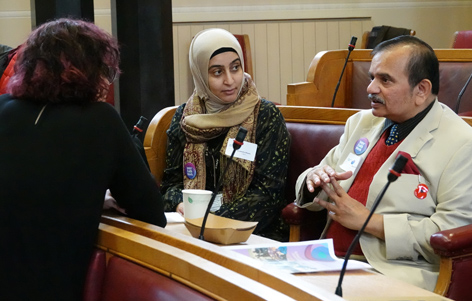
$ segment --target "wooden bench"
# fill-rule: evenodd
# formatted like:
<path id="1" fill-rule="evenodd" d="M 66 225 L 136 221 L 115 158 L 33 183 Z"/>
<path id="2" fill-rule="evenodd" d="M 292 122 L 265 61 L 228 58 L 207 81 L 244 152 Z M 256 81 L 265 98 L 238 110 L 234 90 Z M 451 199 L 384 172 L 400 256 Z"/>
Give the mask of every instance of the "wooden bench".
<path id="1" fill-rule="evenodd" d="M 310 65 L 306 81 L 287 85 L 287 104 L 295 106 L 308 106 L 331 107 L 333 97 L 348 50 L 333 50 L 320 52 L 315 56 Z M 352 51 L 339 87 L 334 106 L 344 108 L 355 108 L 366 109 L 370 108 L 370 102 L 367 98 L 366 88 L 370 82 L 368 72 L 371 60 L 371 49 L 357 49 Z M 436 49 L 435 52 L 440 63 L 440 84 L 439 101 L 443 102 L 454 110 L 459 93 L 465 84 L 472 71 L 472 49 Z M 468 87 L 464 94 L 458 112 L 466 114 L 472 110 L 472 87 Z"/>

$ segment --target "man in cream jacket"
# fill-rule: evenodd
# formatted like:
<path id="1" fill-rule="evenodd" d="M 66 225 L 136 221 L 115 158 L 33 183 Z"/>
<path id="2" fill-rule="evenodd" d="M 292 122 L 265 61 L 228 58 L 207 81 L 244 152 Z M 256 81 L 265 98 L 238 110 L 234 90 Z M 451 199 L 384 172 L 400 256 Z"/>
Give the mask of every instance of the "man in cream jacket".
<path id="1" fill-rule="evenodd" d="M 401 36 L 379 44 L 372 52 L 373 57 L 369 72 L 371 81 L 367 89 L 373 110 L 362 111 L 349 118 L 339 144 L 331 150 L 318 166 L 310 168 L 299 176 L 296 187 L 297 195 L 296 203 L 311 210 L 327 209 L 329 218 L 324 233 L 324 237 L 333 238 L 336 253 L 342 256 L 367 217 L 374 202 L 387 182 L 387 175 L 399 153 L 409 159 L 400 177 L 390 185 L 361 237 L 355 253 L 364 257 L 377 270 L 386 275 L 400 279 L 429 290 L 435 289 L 439 267 L 439 257 L 435 255 L 429 243 L 431 235 L 439 231 L 472 223 L 472 159 L 472 128 L 446 106 L 436 100 L 439 89 L 439 63 L 432 48 L 418 38 L 410 36 Z"/>

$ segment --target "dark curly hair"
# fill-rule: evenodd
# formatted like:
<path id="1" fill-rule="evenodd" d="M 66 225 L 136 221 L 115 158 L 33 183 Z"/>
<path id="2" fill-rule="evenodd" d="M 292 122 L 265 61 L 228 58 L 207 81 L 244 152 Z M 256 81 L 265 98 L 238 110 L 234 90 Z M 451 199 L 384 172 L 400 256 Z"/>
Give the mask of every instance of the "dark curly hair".
<path id="1" fill-rule="evenodd" d="M 92 23 L 81 20 L 66 18 L 62 18 L 43 24 L 33 31 L 20 49 L 14 69 L 14 74 L 10 80 L 7 90 L 13 97 L 29 100 L 40 103 L 83 103 L 100 101 L 106 97 L 110 85 L 116 75 L 120 73 L 119 64 L 120 54 L 117 41 L 109 34 Z"/>

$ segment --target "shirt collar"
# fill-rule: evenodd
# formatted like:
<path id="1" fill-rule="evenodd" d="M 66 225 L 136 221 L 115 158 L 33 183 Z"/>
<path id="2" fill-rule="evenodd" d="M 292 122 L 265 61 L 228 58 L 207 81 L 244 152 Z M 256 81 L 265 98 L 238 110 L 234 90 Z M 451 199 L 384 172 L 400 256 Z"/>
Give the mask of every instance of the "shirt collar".
<path id="1" fill-rule="evenodd" d="M 399 141 L 402 140 L 408 136 L 411 132 L 423 119 L 431 109 L 436 101 L 437 101 L 437 97 L 432 103 L 422 111 L 413 117 L 399 124 L 398 125 L 398 137 Z M 382 133 L 387 129 L 394 124 L 395 124 L 395 122 L 389 119 L 385 119 L 385 122 L 382 131 Z"/>

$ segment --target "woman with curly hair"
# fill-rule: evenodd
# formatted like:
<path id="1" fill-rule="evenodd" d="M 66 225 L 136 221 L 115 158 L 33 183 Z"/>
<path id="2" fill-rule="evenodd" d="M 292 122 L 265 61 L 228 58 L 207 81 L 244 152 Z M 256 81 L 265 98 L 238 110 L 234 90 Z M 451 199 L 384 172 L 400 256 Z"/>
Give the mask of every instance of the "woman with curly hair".
<path id="1" fill-rule="evenodd" d="M 19 51 L 14 73 L 7 88 L 8 94 L 0 96 L 0 249 L 0 270 L 4 276 L 0 282 L 0 300 L 80 300 L 89 259 L 97 238 L 98 229 L 105 193 L 109 189 L 120 207 L 124 208 L 130 217 L 161 226 L 166 224 L 161 195 L 156 184 L 135 147 L 123 122 L 113 107 L 101 101 L 106 97 L 109 87 L 119 72 L 119 48 L 115 39 L 92 23 L 71 19 L 59 19 L 43 24 L 33 31 Z"/>

